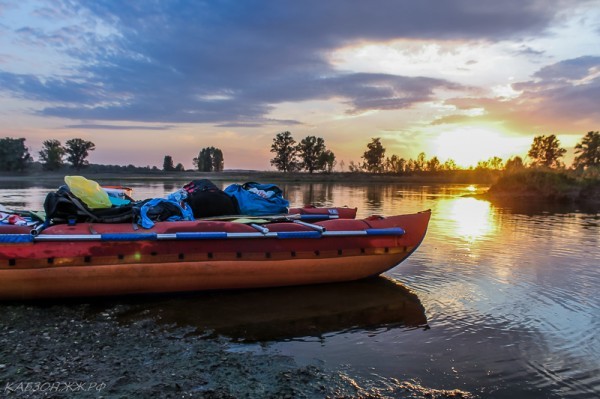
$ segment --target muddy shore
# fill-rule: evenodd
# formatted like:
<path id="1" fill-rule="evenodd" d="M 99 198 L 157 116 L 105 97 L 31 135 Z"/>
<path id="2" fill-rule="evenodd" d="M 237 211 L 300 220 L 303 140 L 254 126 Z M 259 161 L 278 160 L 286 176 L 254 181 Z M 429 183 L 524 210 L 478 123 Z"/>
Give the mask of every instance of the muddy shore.
<path id="1" fill-rule="evenodd" d="M 118 316 L 127 311 L 129 305 L 114 303 L 108 306 L 86 303 L 41 305 L 37 304 L 2 304 L 0 311 L 0 391 L 3 398 L 247 398 L 442 398 L 472 397 L 465 392 L 437 390 L 420 386 L 417 382 L 388 379 L 375 381 L 358 379 L 342 371 L 328 368 L 321 364 L 298 365 L 291 357 L 283 356 L 256 345 L 243 349 L 222 337 L 208 338 L 189 327 L 160 325 L 150 317 L 122 322 Z"/>

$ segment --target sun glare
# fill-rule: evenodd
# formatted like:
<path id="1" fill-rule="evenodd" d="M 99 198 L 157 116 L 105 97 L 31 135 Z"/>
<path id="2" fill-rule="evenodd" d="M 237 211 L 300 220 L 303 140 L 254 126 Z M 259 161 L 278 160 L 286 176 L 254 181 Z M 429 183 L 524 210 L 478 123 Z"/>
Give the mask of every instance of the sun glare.
<path id="1" fill-rule="evenodd" d="M 476 240 L 492 232 L 496 228 L 492 213 L 491 207 L 489 202 L 470 198 L 457 198 L 451 202 L 448 211 L 448 218 L 455 224 L 454 231 L 457 236 L 471 242 Z"/>
<path id="2" fill-rule="evenodd" d="M 454 130 L 443 132 L 434 141 L 433 155 L 437 156 L 442 161 L 449 159 L 453 159 L 458 166 L 465 167 L 476 166 L 479 161 L 487 160 L 495 156 L 499 157 L 505 160 L 515 155 L 519 155 L 523 150 L 522 145 L 519 139 L 513 138 L 494 131 L 481 128 L 463 128 Z"/>

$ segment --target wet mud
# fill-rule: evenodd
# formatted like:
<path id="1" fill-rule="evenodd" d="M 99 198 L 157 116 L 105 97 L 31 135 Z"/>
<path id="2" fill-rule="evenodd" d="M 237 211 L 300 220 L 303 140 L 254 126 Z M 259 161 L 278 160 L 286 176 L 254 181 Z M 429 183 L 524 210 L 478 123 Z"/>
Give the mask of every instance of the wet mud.
<path id="1" fill-rule="evenodd" d="M 13 303 L 0 305 L 0 397 L 7 398 L 454 398 L 471 398 L 469 393 L 456 390 L 438 390 L 425 387 L 414 381 L 399 381 L 392 378 L 369 380 L 350 375 L 342 369 L 332 369 L 321 363 L 299 365 L 293 358 L 268 351 L 268 341 L 303 335 L 318 335 L 328 331 L 401 323 L 407 326 L 422 327 L 427 323 L 420 302 L 403 288 L 393 288 L 388 280 L 379 280 L 377 288 L 389 299 L 379 303 L 361 297 L 361 284 L 321 288 L 294 288 L 233 294 L 221 293 L 98 301 L 51 303 Z M 339 296 L 347 290 L 354 292 L 362 306 L 354 305 L 316 306 L 331 296 Z M 262 319 L 249 318 L 248 303 L 254 303 L 254 309 L 263 308 L 270 302 L 269 312 L 262 312 Z M 307 299 L 294 307 L 280 305 L 300 296 Z M 264 343 L 251 345 L 244 349 L 247 342 Z"/>

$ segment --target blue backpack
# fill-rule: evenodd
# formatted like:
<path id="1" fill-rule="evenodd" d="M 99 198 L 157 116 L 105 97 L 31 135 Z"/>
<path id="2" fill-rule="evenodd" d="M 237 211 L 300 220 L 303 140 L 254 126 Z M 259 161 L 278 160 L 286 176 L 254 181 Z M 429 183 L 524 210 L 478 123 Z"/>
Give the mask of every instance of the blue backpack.
<path id="1" fill-rule="evenodd" d="M 283 192 L 278 186 L 271 184 L 262 184 L 254 182 L 248 182 L 242 185 L 238 184 L 233 184 L 225 188 L 224 192 L 236 200 L 239 208 L 240 214 L 256 216 L 277 214 L 286 213 L 288 212 L 289 201 L 283 198 Z"/>

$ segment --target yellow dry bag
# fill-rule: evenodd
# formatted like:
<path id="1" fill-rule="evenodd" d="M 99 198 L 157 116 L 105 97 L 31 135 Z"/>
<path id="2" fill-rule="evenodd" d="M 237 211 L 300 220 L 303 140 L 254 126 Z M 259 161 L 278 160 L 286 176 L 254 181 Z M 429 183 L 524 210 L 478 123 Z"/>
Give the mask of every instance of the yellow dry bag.
<path id="1" fill-rule="evenodd" d="M 65 176 L 64 180 L 73 194 L 79 198 L 91 209 L 110 208 L 112 204 L 107 193 L 103 190 L 97 182 L 85 178 L 81 176 Z"/>

